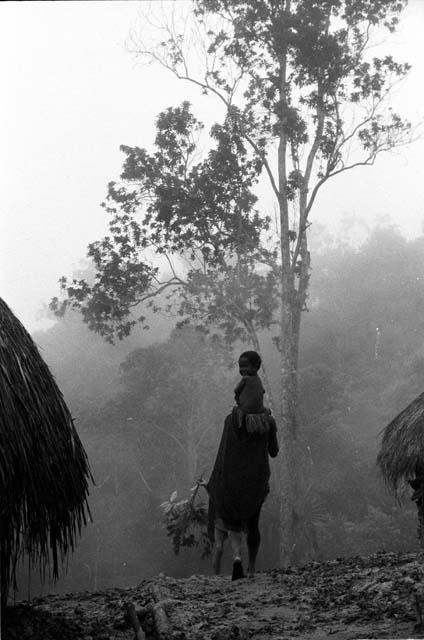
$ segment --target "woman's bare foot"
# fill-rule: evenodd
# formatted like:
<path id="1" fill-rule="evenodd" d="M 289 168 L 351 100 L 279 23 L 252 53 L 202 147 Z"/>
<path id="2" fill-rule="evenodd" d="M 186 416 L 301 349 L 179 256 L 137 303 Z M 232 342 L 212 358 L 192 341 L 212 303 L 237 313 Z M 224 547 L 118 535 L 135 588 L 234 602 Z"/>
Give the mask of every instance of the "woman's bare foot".
<path id="1" fill-rule="evenodd" d="M 232 577 L 232 581 L 244 578 L 245 576 L 243 569 L 242 563 L 240 558 L 235 558 L 233 564 Z"/>

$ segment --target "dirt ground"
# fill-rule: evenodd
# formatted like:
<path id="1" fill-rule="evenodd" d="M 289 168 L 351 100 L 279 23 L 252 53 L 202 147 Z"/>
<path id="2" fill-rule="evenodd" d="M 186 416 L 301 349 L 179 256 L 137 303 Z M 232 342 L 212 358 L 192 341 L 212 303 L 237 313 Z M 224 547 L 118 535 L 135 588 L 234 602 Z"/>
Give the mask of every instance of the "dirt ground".
<path id="1" fill-rule="evenodd" d="M 310 640 L 368 638 L 424 638 L 424 625 L 420 625 L 421 613 L 424 621 L 424 556 L 415 554 L 380 553 L 367 558 L 354 557 L 310 564 L 303 567 L 260 572 L 252 579 L 244 579 L 232 582 L 229 576 L 220 577 L 196 575 L 186 579 L 175 579 L 162 574 L 128 589 L 114 589 L 93 593 L 71 593 L 64 596 L 48 596 L 8 608 L 2 627 L 2 640 L 130 640 L 135 636 L 125 609 L 128 603 L 134 603 L 147 639 L 168 640 L 285 640 L 296 638 Z"/>

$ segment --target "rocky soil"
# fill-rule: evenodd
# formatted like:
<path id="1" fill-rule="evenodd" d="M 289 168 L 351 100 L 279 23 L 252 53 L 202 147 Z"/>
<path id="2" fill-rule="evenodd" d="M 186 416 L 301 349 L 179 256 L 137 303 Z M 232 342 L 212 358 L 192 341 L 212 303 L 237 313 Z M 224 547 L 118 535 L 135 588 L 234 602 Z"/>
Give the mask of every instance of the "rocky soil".
<path id="1" fill-rule="evenodd" d="M 2 640 L 132 640 L 135 634 L 128 615 L 128 604 L 133 603 L 142 627 L 139 637 L 149 640 L 285 640 L 296 638 L 310 640 L 368 638 L 424 638 L 424 555 L 381 553 L 367 558 L 353 557 L 306 565 L 302 567 L 258 573 L 253 579 L 244 579 L 232 582 L 229 576 L 221 577 L 198 575 L 185 579 L 175 579 L 162 574 L 130 588 L 91 593 L 86 592 L 40 598 L 8 608 L 2 623 Z"/>

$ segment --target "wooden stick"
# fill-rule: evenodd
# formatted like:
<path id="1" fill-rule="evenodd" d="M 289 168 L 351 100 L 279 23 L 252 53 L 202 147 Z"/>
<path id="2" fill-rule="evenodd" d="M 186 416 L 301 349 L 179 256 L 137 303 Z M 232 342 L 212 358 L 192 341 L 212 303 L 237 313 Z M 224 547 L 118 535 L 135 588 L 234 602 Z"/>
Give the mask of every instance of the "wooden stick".
<path id="1" fill-rule="evenodd" d="M 152 609 L 158 640 L 167 640 L 171 634 L 172 630 L 172 625 L 167 614 L 166 607 L 167 609 L 167 604 L 170 600 L 166 593 L 162 591 L 159 585 L 152 585 L 151 590 L 153 598 Z"/>
<path id="2" fill-rule="evenodd" d="M 166 640 L 169 638 L 172 628 L 168 617 L 165 610 L 164 602 L 159 602 L 152 605 L 152 610 L 155 622 L 156 632 L 159 640 Z"/>
<path id="3" fill-rule="evenodd" d="M 135 633 L 136 640 L 146 640 L 145 634 L 141 627 L 140 622 L 136 614 L 135 605 L 131 602 L 127 602 L 125 606 L 126 606 L 126 610 L 131 622 L 133 628 Z"/>

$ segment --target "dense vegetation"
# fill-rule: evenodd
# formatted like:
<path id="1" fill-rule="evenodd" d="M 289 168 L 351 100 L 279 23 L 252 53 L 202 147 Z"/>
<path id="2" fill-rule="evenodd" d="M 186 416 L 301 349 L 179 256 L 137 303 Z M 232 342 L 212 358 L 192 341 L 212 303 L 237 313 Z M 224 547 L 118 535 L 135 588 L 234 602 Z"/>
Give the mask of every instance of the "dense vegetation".
<path id="1" fill-rule="evenodd" d="M 278 525 L 285 533 L 278 541 L 279 559 L 284 564 L 302 561 L 304 554 L 299 552 L 299 529 L 305 529 L 300 503 L 303 487 L 298 478 L 298 380 L 302 321 L 309 290 L 311 256 L 309 230 L 317 196 L 324 185 L 344 172 L 373 165 L 381 154 L 411 142 L 411 124 L 393 110 L 390 94 L 409 71 L 409 64 L 395 61 L 389 51 L 378 58 L 372 44 L 396 30 L 406 0 L 195 0 L 189 13 L 159 11 L 160 16 L 147 18 L 148 25 L 156 24 L 152 42 L 150 28 L 142 26 L 139 43 L 134 35 L 135 54 L 161 66 L 210 97 L 212 109 L 223 107 L 225 114 L 210 128 L 208 153 L 200 139 L 203 124 L 197 120 L 188 102 L 161 112 L 156 119 L 156 133 L 153 149 L 122 145 L 125 161 L 118 181 L 110 181 L 104 207 L 109 219 L 107 235 L 89 245 L 87 253 L 95 267 L 91 280 L 61 277 L 61 295 L 52 299 L 51 307 L 59 316 L 77 308 L 90 328 L 110 341 L 129 335 L 137 324 L 145 322 L 144 308 L 159 311 L 158 298 L 165 296 L 179 311 L 182 320 L 221 329 L 231 343 L 246 336 L 257 348 L 259 331 L 273 327 L 280 362 L 278 394 L 274 405 L 280 424 L 279 502 Z M 274 226 L 264 207 L 257 209 L 256 185 L 262 175 L 266 181 L 278 222 Z M 160 270 L 166 260 L 168 273 Z"/>

